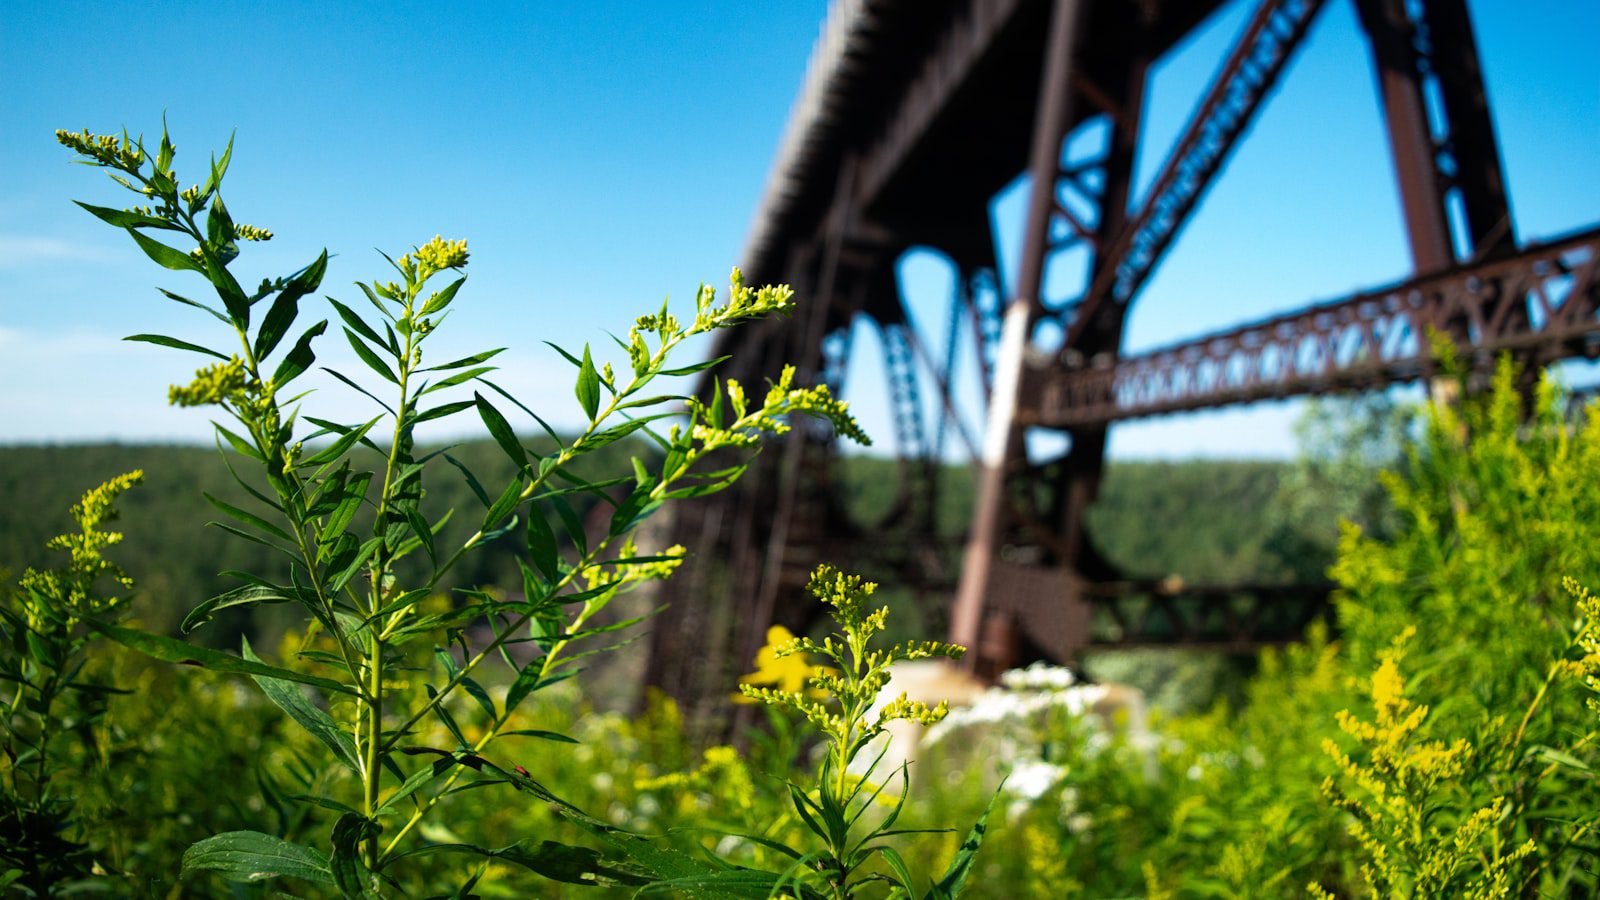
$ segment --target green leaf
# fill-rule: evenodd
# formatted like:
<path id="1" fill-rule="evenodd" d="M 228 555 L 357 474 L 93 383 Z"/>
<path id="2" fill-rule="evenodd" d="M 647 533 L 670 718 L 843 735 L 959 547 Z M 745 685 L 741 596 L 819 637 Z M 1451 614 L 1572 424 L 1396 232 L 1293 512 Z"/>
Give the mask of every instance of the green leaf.
<path id="1" fill-rule="evenodd" d="M 299 686 L 283 679 L 254 675 L 254 680 L 270 700 L 291 718 L 328 747 L 344 765 L 352 771 L 359 771 L 357 750 L 352 739 L 342 731 L 329 715 L 310 701 Z M 245 660 L 256 663 L 262 662 L 253 651 L 246 637 L 242 641 L 242 655 Z"/>
<path id="2" fill-rule="evenodd" d="M 586 343 L 575 389 L 576 396 L 591 423 L 596 418 L 600 398 L 599 377 L 592 361 L 589 347 Z"/>
<path id="3" fill-rule="evenodd" d="M 586 885 L 623 885 L 636 886 L 645 884 L 648 880 L 640 869 L 605 859 L 594 849 L 567 845 L 545 839 L 537 848 L 530 850 L 515 846 L 491 852 L 488 856 L 522 866 L 544 877 L 558 882 Z"/>
<path id="4" fill-rule="evenodd" d="M 469 488 L 486 509 L 492 505 L 487 494 L 475 476 L 466 465 L 449 454 L 445 452 L 444 459 L 461 472 Z"/>
<path id="5" fill-rule="evenodd" d="M 273 604 L 293 601 L 293 596 L 274 586 L 264 586 L 251 584 L 239 587 L 204 601 L 189 612 L 179 629 L 186 634 L 212 619 L 218 610 L 239 606 L 254 606 L 264 603 Z"/>
<path id="6" fill-rule="evenodd" d="M 450 416 L 475 406 L 474 401 L 453 401 L 418 413 L 410 422 L 414 424 Z"/>
<path id="7" fill-rule="evenodd" d="M 280 528 L 254 514 L 239 508 L 219 499 L 207 492 L 202 492 L 203 496 L 218 510 L 235 519 L 288 542 L 293 543 L 293 538 Z"/>
<path id="8" fill-rule="evenodd" d="M 211 356 L 226 361 L 229 357 L 217 351 L 195 344 L 164 335 L 152 334 L 136 334 L 122 338 L 126 341 L 143 342 L 179 349 L 187 350 Z"/>
<path id="9" fill-rule="evenodd" d="M 240 454 L 260 462 L 266 462 L 265 456 L 244 438 L 218 424 L 213 423 L 215 429 L 232 446 L 234 450 Z"/>
<path id="10" fill-rule="evenodd" d="M 545 432 L 553 441 L 558 448 L 565 445 L 555 430 L 543 419 L 501 387 L 487 379 L 479 378 L 480 382 L 498 393 L 536 421 Z"/>
<path id="11" fill-rule="evenodd" d="M 231 324 L 231 320 L 224 314 L 205 304 L 194 301 L 161 288 L 156 288 L 161 294 L 174 301 L 204 311 L 224 324 Z"/>
<path id="12" fill-rule="evenodd" d="M 560 496 L 551 497 L 551 503 L 555 506 L 557 513 L 575 546 L 580 557 L 586 556 L 588 552 L 587 533 L 580 519 L 565 498 Z"/>
<path id="13" fill-rule="evenodd" d="M 521 729 L 501 732 L 501 736 L 525 736 L 557 742 L 574 744 L 581 743 L 576 739 L 560 733 L 537 729 Z"/>
<path id="14" fill-rule="evenodd" d="M 351 309 L 330 296 L 328 300 L 334 307 L 345 324 L 376 345 L 383 345 L 384 341 L 360 316 Z"/>
<path id="15" fill-rule="evenodd" d="M 318 851 L 265 834 L 252 831 L 235 831 L 216 835 L 193 844 L 182 855 L 182 872 L 186 876 L 195 871 L 215 871 L 232 881 L 252 882 L 278 876 L 294 877 L 331 885 L 334 881 L 327 858 Z"/>
<path id="16" fill-rule="evenodd" d="M 475 367 L 449 376 L 436 383 L 431 384 L 420 393 L 423 395 L 463 383 L 495 370 L 495 367 Z"/>
<path id="17" fill-rule="evenodd" d="M 360 845 L 375 826 L 357 813 L 346 813 L 337 820 L 332 830 L 331 839 L 333 850 L 330 866 L 335 883 L 347 898 L 378 898 L 378 894 L 370 889 L 371 874 L 360 858 Z"/>
<path id="18" fill-rule="evenodd" d="M 668 417 L 673 414 L 660 414 L 630 420 L 607 430 L 585 436 L 573 446 L 575 450 L 590 451 L 615 442 L 646 426 L 653 421 Z"/>
<path id="19" fill-rule="evenodd" d="M 530 559 L 548 582 L 557 580 L 559 573 L 559 558 L 556 540 L 548 521 L 536 506 L 530 510 L 527 531 L 527 543 Z"/>
<path id="20" fill-rule="evenodd" d="M 224 652 L 190 644 L 175 639 L 90 619 L 84 622 L 95 631 L 110 639 L 158 660 L 228 673 L 277 678 L 309 685 L 329 691 L 348 694 L 357 693 L 350 687 L 329 679 L 279 668 L 243 659 Z"/>
<path id="21" fill-rule="evenodd" d="M 201 190 L 201 198 L 208 196 L 219 187 L 230 163 L 234 139 L 234 134 L 230 134 L 230 139 L 219 162 L 213 155 L 210 171 L 210 175 Z"/>
<path id="22" fill-rule="evenodd" d="M 390 367 L 353 331 L 346 327 L 344 331 L 351 346 L 364 363 L 382 377 L 394 384 L 399 385 L 399 379 Z"/>
<path id="23" fill-rule="evenodd" d="M 479 393 L 474 392 L 474 401 L 477 406 L 481 418 L 496 442 L 510 459 L 521 468 L 528 465 L 526 453 L 518 441 L 510 425 L 501 413 Z"/>
<path id="24" fill-rule="evenodd" d="M 462 276 L 435 294 L 425 303 L 420 312 L 420 316 L 428 316 L 443 310 L 450 304 L 467 277 Z"/>
<path id="25" fill-rule="evenodd" d="M 207 239 L 213 246 L 220 247 L 228 244 L 234 240 L 234 223 L 220 195 L 214 198 L 208 214 L 206 224 Z"/>
<path id="26" fill-rule="evenodd" d="M 161 243 L 142 234 L 130 226 L 126 230 L 144 252 L 154 261 L 165 268 L 180 271 L 192 271 L 206 274 L 204 267 L 188 254 Z"/>
<path id="27" fill-rule="evenodd" d="M 419 769 L 403 781 L 396 792 L 382 802 L 374 813 L 380 815 L 424 787 L 442 777 L 456 767 L 458 760 L 453 756 L 444 756 L 436 759 L 425 767 Z"/>
<path id="28" fill-rule="evenodd" d="M 1003 784 L 996 790 L 984 812 L 973 826 L 957 851 L 943 877 L 933 885 L 925 896 L 925 900 L 954 900 L 962 890 L 986 834 L 988 817 L 993 811 L 1003 788 Z"/>
<path id="29" fill-rule="evenodd" d="M 322 367 L 322 370 L 331 375 L 342 383 L 372 400 L 391 415 L 395 414 L 394 409 L 387 403 L 343 374 L 329 367 Z"/>
<path id="30" fill-rule="evenodd" d="M 335 537 L 343 533 L 358 510 L 373 476 L 371 472 L 364 472 L 353 477 L 344 485 L 341 498 L 321 528 L 318 538 L 320 544 L 327 544 Z"/>
<path id="31" fill-rule="evenodd" d="M 280 341 L 298 314 L 298 299 L 282 291 L 275 300 L 260 324 L 253 350 L 258 361 L 267 359 Z"/>
<path id="32" fill-rule="evenodd" d="M 541 664 L 540 660 L 533 660 L 523 667 L 518 673 L 512 684 L 508 689 L 505 701 L 505 716 L 509 718 L 523 700 L 537 689 L 539 682 Z"/>
<path id="33" fill-rule="evenodd" d="M 293 277 L 280 292 L 259 327 L 254 351 L 258 361 L 266 359 L 292 324 L 298 312 L 298 302 L 319 284 L 326 270 L 327 254 L 325 249 L 315 261 Z"/>
<path id="34" fill-rule="evenodd" d="M 572 354 L 563 348 L 549 341 L 544 341 L 545 344 L 555 350 L 575 367 L 581 367 L 581 361 Z"/>
<path id="35" fill-rule="evenodd" d="M 338 570 L 333 569 L 334 563 L 330 562 L 329 569 L 332 573 L 327 579 L 326 590 L 330 595 L 337 594 L 354 576 L 382 543 L 382 537 L 374 537 L 363 543 L 352 558 L 346 561 L 338 561 L 344 563 Z"/>
<path id="36" fill-rule="evenodd" d="M 290 351 L 280 363 L 272 378 L 274 385 L 279 388 L 284 386 L 304 372 L 316 359 L 311 347 L 311 341 L 325 332 L 328 324 L 327 320 L 322 320 L 304 332 Z"/>
<path id="37" fill-rule="evenodd" d="M 411 505 L 405 505 L 401 511 L 414 536 L 414 542 L 422 547 L 433 566 L 437 567 L 437 557 L 436 544 L 434 538 L 439 526 L 430 527 L 420 510 Z"/>
<path id="38" fill-rule="evenodd" d="M 509 483 L 504 491 L 487 512 L 481 530 L 486 532 L 492 529 L 509 515 L 518 503 L 522 487 L 520 478 Z"/>
<path id="39" fill-rule="evenodd" d="M 381 420 L 382 416 L 373 419 L 361 426 L 350 429 L 332 444 L 300 462 L 301 467 L 319 466 L 337 460 L 347 452 Z"/>
<path id="40" fill-rule="evenodd" d="M 420 371 L 439 371 L 460 368 L 479 364 L 503 352 L 505 348 L 498 348 L 442 364 L 429 367 Z"/>
<path id="41" fill-rule="evenodd" d="M 109 224 L 118 227 L 127 228 L 148 227 L 176 231 L 180 229 L 163 219 L 127 210 L 118 210 L 96 206 L 77 201 L 72 202 Z"/>
<path id="42" fill-rule="evenodd" d="M 695 374 L 709 369 L 731 358 L 730 356 L 726 355 L 677 369 L 665 370 L 657 373 L 662 376 L 679 376 Z"/>

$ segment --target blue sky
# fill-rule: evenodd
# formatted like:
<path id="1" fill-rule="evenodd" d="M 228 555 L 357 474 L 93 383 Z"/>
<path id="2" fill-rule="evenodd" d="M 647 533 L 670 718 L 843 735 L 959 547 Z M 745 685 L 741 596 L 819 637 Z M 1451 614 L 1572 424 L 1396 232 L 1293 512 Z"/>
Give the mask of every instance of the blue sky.
<path id="1" fill-rule="evenodd" d="M 238 129 L 227 200 L 236 217 L 277 232 L 238 263 L 246 276 L 286 273 L 327 247 L 336 254 L 324 288 L 346 298 L 352 281 L 381 274 L 376 248 L 399 252 L 438 233 L 471 240 L 471 279 L 436 353 L 509 345 L 503 382 L 564 423 L 576 419 L 565 366 L 538 342 L 598 340 L 668 294 L 687 302 L 699 280 L 719 283 L 736 260 L 826 4 L 809 2 L 662 4 L 169 3 L 145 8 L 64 2 L 9 4 L 0 49 L 0 164 L 9 176 L 0 206 L 0 443 L 75 440 L 206 440 L 204 415 L 164 407 L 165 385 L 184 380 L 193 358 L 116 339 L 143 330 L 201 338 L 211 320 L 159 299 L 154 284 L 182 291 L 187 276 L 156 270 L 123 236 L 75 209 L 68 199 L 124 204 L 99 172 L 72 165 L 50 136 L 56 127 L 157 132 L 164 112 L 179 146 L 178 171 L 193 172 Z M 1127 343 L 1135 351 L 1405 275 L 1408 265 L 1366 50 L 1347 0 L 1333 0 L 1261 120 L 1133 311 Z M 1552 1 L 1530 16 L 1513 2 L 1479 0 L 1473 8 L 1520 234 L 1553 235 L 1600 219 L 1600 80 L 1590 66 L 1600 3 Z M 1292 403 L 1119 426 L 1111 445 L 1118 456 L 1281 455 L 1291 450 Z M 1140 163 L 1147 179 L 1246 12 L 1236 3 L 1157 71 L 1146 106 L 1152 146 Z M 915 312 L 932 317 L 945 297 L 940 264 L 923 257 L 904 266 Z M 1015 256 L 1022 184 L 996 200 L 995 218 L 1005 253 Z M 870 429 L 888 438 L 881 398 L 864 378 L 857 404 Z M 337 415 L 360 416 L 361 404 L 331 388 L 318 397 Z M 337 365 L 346 358 L 330 340 L 323 357 Z"/>

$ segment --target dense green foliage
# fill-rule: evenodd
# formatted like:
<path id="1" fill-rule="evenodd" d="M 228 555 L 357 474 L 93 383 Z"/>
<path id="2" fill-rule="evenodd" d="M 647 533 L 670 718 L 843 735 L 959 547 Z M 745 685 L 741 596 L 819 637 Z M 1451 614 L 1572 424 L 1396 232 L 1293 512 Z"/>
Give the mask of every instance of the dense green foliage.
<path id="1" fill-rule="evenodd" d="M 90 890 L 137 896 L 262 896 L 283 886 L 302 896 L 467 896 L 915 897 L 1486 897 L 1595 895 L 1600 839 L 1600 555 L 1600 405 L 1575 424 L 1548 382 L 1528 399 L 1507 362 L 1486 392 L 1431 411 L 1419 430 L 1385 400 L 1312 408 L 1305 457 L 1287 470 L 1258 464 L 1150 465 L 1113 471 L 1096 522 L 1108 552 L 1135 574 L 1263 580 L 1332 576 L 1340 631 L 1314 626 L 1302 644 L 1264 654 L 1248 678 L 1179 694 L 1148 716 L 1141 692 L 1119 684 L 1081 685 L 1069 670 L 1030 666 L 958 708 L 896 690 L 929 657 L 958 657 L 962 649 L 928 641 L 888 642 L 877 587 L 823 566 L 810 585 L 835 619 L 830 637 L 771 634 L 741 693 L 767 705 L 768 723 L 735 746 L 695 747 L 672 702 L 652 697 L 643 716 L 595 713 L 577 666 L 634 623 L 599 618 L 615 598 L 676 568 L 682 548 L 635 548 L 633 530 L 662 504 L 727 487 L 765 434 L 783 433 L 788 413 L 817 414 L 844 435 L 862 437 L 842 404 L 783 375 L 759 402 L 730 380 L 709 401 L 638 394 L 650 381 L 705 369 L 666 367 L 682 338 L 788 307 L 787 289 L 745 289 L 736 271 L 727 305 L 702 288 L 689 327 L 663 312 L 639 318 L 625 343 L 623 372 L 565 350 L 588 425 L 577 435 L 524 442 L 488 398 L 419 401 L 437 389 L 481 385 L 543 422 L 484 378 L 496 351 L 424 368 L 420 348 L 463 283 L 466 243 L 436 239 L 389 263 L 401 280 L 360 284 L 378 318 L 333 302 L 350 342 L 394 405 L 335 372 L 387 412 L 364 424 L 313 419 L 285 387 L 309 367 L 319 322 L 275 358 L 327 258 L 246 294 L 229 272 L 241 242 L 272 234 L 234 221 L 219 198 L 226 152 L 205 183 L 180 191 L 166 135 L 153 155 L 137 140 L 61 133 L 61 141 L 158 205 L 121 210 L 85 206 L 166 268 L 202 275 L 221 306 L 167 296 L 210 313 L 240 344 L 242 356 L 154 334 L 132 338 L 220 359 L 170 391 L 176 405 L 215 407 L 230 494 L 202 493 L 230 536 L 271 553 L 242 557 L 221 594 L 205 582 L 228 551 L 194 564 L 177 586 L 162 542 L 139 544 L 110 529 L 123 493 L 145 479 L 122 449 L 107 452 L 63 530 L 29 504 L 46 488 L 10 473 L 28 535 L 55 534 L 0 587 L 0 890 L 31 897 Z M 266 657 L 212 649 L 132 626 L 135 612 L 187 633 L 229 608 L 296 610 L 282 621 L 234 621 L 234 633 L 284 632 Z M 414 425 L 471 411 L 487 428 L 483 465 L 416 446 Z M 137 514 L 192 517 L 172 499 L 208 483 L 199 467 L 168 479 L 145 509 L 122 503 L 128 533 L 144 530 Z M 119 552 L 137 549 L 161 599 L 145 610 Z M 846 479 L 870 483 L 877 461 L 853 460 Z M 964 498 L 950 490 L 940 518 L 958 521 Z M 593 535 L 572 501 L 580 497 L 601 524 Z M 189 451 L 149 451 L 153 469 Z M 452 533 L 450 517 L 465 510 L 476 525 Z M 421 488 L 460 480 L 464 495 Z M 1191 520 L 1181 539 L 1150 537 Z M 1348 517 L 1332 538 L 1329 509 Z"/>
<path id="2" fill-rule="evenodd" d="M 122 499 L 128 518 L 141 524 L 127 536 L 122 555 L 130 572 L 142 586 L 139 617 L 153 628 L 173 628 L 192 604 L 223 589 L 218 570 L 265 570 L 276 563 L 267 551 L 203 524 L 215 516 L 202 491 L 237 503 L 244 492 L 232 481 L 221 457 L 211 448 L 151 445 L 0 446 L 0 566 L 16 570 L 47 561 L 43 541 L 66 523 L 65 510 L 83 489 L 111 472 L 137 468 L 147 472 L 144 486 Z M 1277 503 L 1308 505 L 1330 494 L 1309 486 L 1304 499 L 1288 487 L 1305 463 L 1194 460 L 1180 463 L 1125 461 L 1111 463 L 1093 521 L 1097 542 L 1112 559 L 1138 576 L 1161 577 L 1175 573 L 1198 584 L 1258 578 L 1260 562 L 1270 556 Z M 512 542 L 499 542 L 459 564 L 443 586 L 515 583 Z M 845 495 L 862 509 L 883 509 L 876 491 L 892 491 L 894 462 L 859 456 L 845 459 L 850 489 Z M 223 647 L 237 644 L 237 628 L 271 639 L 286 623 L 272 619 L 275 608 L 258 606 L 227 620 L 228 626 L 195 635 Z M 488 480 L 507 478 L 515 470 L 491 441 L 465 441 L 450 452 Z M 463 481 L 441 480 L 421 502 L 430 518 L 473 500 Z M 971 488 L 963 469 L 947 472 L 949 528 L 959 528 L 971 504 Z M 592 477 L 626 464 L 627 456 L 654 449 L 626 443 L 601 449 L 583 470 Z M 1330 538 L 1327 549 L 1298 556 L 1313 571 L 1325 570 L 1333 558 Z M 440 540 L 463 539 L 471 532 L 465 521 L 446 524 Z M 598 500 L 583 494 L 572 499 L 575 511 L 584 516 Z M 1151 529 L 1147 515 L 1158 511 L 1164 527 Z M 549 441 L 527 439 L 528 446 L 545 453 Z M 1318 519 L 1317 524 L 1336 538 L 1337 528 Z"/>

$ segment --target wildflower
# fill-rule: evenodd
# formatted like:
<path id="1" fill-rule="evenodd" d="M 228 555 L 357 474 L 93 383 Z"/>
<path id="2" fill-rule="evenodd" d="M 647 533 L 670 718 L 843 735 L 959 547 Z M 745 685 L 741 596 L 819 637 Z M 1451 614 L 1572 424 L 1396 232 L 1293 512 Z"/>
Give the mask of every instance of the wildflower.
<path id="1" fill-rule="evenodd" d="M 402 256 L 399 262 L 402 269 L 412 270 L 420 273 L 422 277 L 437 271 L 452 268 L 462 268 L 467 264 L 469 256 L 466 239 L 447 241 L 436 235 L 434 239 L 415 249 L 414 253 Z"/>
<path id="2" fill-rule="evenodd" d="M 169 405 L 187 407 L 240 402 L 245 399 L 248 376 L 242 361 L 236 355 L 228 360 L 196 370 L 195 379 L 187 386 L 169 386 Z"/>
<path id="3" fill-rule="evenodd" d="M 98 579 L 107 578 L 122 589 L 132 589 L 134 582 L 123 569 L 101 556 L 101 551 L 122 541 L 122 533 L 102 531 L 100 526 L 116 519 L 115 501 L 124 491 L 143 482 L 143 470 L 134 470 L 114 478 L 88 491 L 69 511 L 79 526 L 79 531 L 53 537 L 46 544 L 48 548 L 67 552 L 69 560 L 64 568 L 44 570 L 26 569 L 19 580 L 23 604 L 30 626 L 36 631 L 47 631 L 50 621 L 71 629 L 84 615 L 96 615 L 118 605 L 122 598 L 96 596 L 94 588 Z"/>
<path id="4" fill-rule="evenodd" d="M 785 626 L 775 625 L 768 629 L 766 643 L 757 653 L 755 661 L 756 671 L 739 678 L 740 685 L 769 685 L 784 693 L 806 693 L 807 684 L 812 677 L 825 671 L 825 667 L 814 666 L 805 652 L 792 652 L 780 655 L 779 651 L 797 644 L 794 636 Z M 753 703 L 757 701 L 741 693 L 734 698 L 737 703 Z M 807 692 L 814 696 L 821 696 L 821 692 L 814 689 Z"/>

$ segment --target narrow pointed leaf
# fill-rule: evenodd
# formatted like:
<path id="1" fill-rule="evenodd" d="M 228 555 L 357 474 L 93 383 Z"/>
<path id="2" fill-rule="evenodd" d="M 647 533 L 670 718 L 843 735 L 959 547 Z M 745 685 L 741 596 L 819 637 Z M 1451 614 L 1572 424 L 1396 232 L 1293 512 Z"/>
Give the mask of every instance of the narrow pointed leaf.
<path id="1" fill-rule="evenodd" d="M 287 384 L 306 370 L 316 359 L 311 347 L 312 340 L 325 332 L 328 322 L 322 320 L 305 331 L 279 365 L 273 376 L 273 383 L 280 388 Z"/>
<path id="2" fill-rule="evenodd" d="M 198 871 L 215 871 L 231 881 L 252 882 L 278 876 L 292 877 L 330 885 L 334 882 L 327 858 L 317 850 L 299 845 L 263 833 L 250 831 L 234 831 L 216 835 L 193 844 L 183 853 L 182 870 L 185 875 Z"/>
<path id="3" fill-rule="evenodd" d="M 285 680 L 255 674 L 253 678 L 269 699 L 292 719 L 329 748 L 342 763 L 352 771 L 358 771 L 357 750 L 351 737 L 344 733 L 329 715 L 310 700 L 300 686 Z M 246 638 L 242 642 L 242 655 L 245 660 L 257 663 L 262 662 L 253 651 Z"/>
<path id="4" fill-rule="evenodd" d="M 349 327 L 343 330 L 351 346 L 362 361 L 383 378 L 398 386 L 399 380 L 393 370 L 364 342 Z"/>
<path id="5" fill-rule="evenodd" d="M 474 392 L 474 401 L 485 425 L 496 442 L 510 459 L 520 467 L 525 467 L 528 463 L 526 453 L 518 441 L 510 425 L 501 413 L 479 393 Z"/>
<path id="6" fill-rule="evenodd" d="M 165 268 L 180 271 L 193 271 L 205 274 L 205 268 L 188 254 L 161 243 L 142 234 L 131 227 L 125 228 L 144 252 L 154 261 Z"/>
<path id="7" fill-rule="evenodd" d="M 593 363 L 588 345 L 586 343 L 575 389 L 575 394 L 591 423 L 596 417 L 600 398 L 599 377 Z"/>
<path id="8" fill-rule="evenodd" d="M 195 352 L 211 356 L 226 361 L 229 357 L 217 351 L 192 343 L 168 336 L 155 334 L 136 334 L 122 338 L 126 341 L 142 342 Z"/>
<path id="9" fill-rule="evenodd" d="M 88 626 L 108 638 L 159 660 L 234 674 L 259 675 L 307 684 L 327 691 L 349 694 L 356 693 L 352 688 L 327 678 L 296 672 L 246 660 L 228 653 L 190 644 L 171 638 L 94 620 L 85 620 Z"/>

